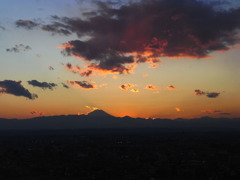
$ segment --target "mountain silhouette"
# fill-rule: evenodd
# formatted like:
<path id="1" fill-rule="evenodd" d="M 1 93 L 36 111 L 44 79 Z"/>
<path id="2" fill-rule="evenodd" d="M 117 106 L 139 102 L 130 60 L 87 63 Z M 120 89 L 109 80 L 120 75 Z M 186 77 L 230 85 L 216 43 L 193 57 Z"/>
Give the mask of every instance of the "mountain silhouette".
<path id="1" fill-rule="evenodd" d="M 90 116 L 97 117 L 113 117 L 113 116 L 109 114 L 102 110 L 98 109 L 96 110 L 95 110 L 87 114 L 87 116 L 89 116 L 92 117 Z"/>
<path id="2" fill-rule="evenodd" d="M 30 130 L 59 129 L 90 129 L 103 128 L 101 129 L 110 128 L 145 128 L 162 128 L 182 130 L 189 130 L 193 131 L 198 130 L 204 131 L 213 130 L 240 130 L 240 119 L 238 118 L 230 119 L 232 118 L 217 118 L 205 117 L 193 119 L 177 119 L 173 120 L 167 119 L 155 119 L 133 118 L 128 116 L 122 117 L 116 117 L 109 114 L 102 110 L 95 110 L 85 115 L 71 115 L 49 116 L 37 117 L 29 119 L 20 119 L 22 120 L 14 119 L 8 119 L 0 118 L 0 130 Z"/>

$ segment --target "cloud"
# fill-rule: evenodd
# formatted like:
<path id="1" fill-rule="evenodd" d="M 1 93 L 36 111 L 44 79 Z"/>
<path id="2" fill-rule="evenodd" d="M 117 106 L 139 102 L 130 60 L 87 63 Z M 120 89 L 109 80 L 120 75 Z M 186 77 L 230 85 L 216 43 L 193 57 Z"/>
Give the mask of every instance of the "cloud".
<path id="1" fill-rule="evenodd" d="M 221 110 L 216 110 L 209 109 L 205 110 L 202 110 L 201 112 L 210 114 L 214 114 L 225 115 L 231 115 L 231 113 L 225 112 L 224 112 Z"/>
<path id="2" fill-rule="evenodd" d="M 27 84 L 33 85 L 31 86 L 39 87 L 43 89 L 47 89 L 54 90 L 52 89 L 58 85 L 54 83 L 40 82 L 36 80 L 32 80 L 27 82 L 29 83 Z"/>
<path id="3" fill-rule="evenodd" d="M 136 93 L 140 92 L 139 91 L 138 89 L 132 89 L 129 91 Z"/>
<path id="4" fill-rule="evenodd" d="M 77 65 L 73 65 L 70 63 L 65 64 L 64 66 L 67 70 L 72 72 L 75 73 L 81 72 L 81 67 L 80 67 Z"/>
<path id="5" fill-rule="evenodd" d="M 158 89 L 157 86 L 155 86 L 150 84 L 146 86 L 145 89 L 156 90 Z"/>
<path id="6" fill-rule="evenodd" d="M 85 77 L 87 77 L 93 74 L 93 71 L 88 69 L 84 70 L 80 73 L 80 76 Z"/>
<path id="7" fill-rule="evenodd" d="M 68 89 L 70 87 L 64 83 L 62 83 L 62 85 L 63 87 Z"/>
<path id="8" fill-rule="evenodd" d="M 143 74 L 142 77 L 148 77 L 150 75 L 148 74 Z"/>
<path id="9" fill-rule="evenodd" d="M 54 36 L 54 34 L 69 35 L 72 33 L 68 30 L 67 31 L 68 26 L 63 24 L 64 23 L 56 22 L 52 22 L 52 24 L 46 24 L 48 25 L 42 24 L 40 23 L 35 20 L 27 20 L 19 19 L 21 20 L 17 20 L 15 23 L 16 26 L 19 27 L 26 28 L 24 29 L 31 30 L 37 28 L 42 29 L 40 30 L 51 32 Z M 56 16 L 53 16 L 52 19 L 55 19 Z"/>
<path id="10" fill-rule="evenodd" d="M 208 92 L 210 93 L 206 93 L 206 96 L 209 98 L 215 98 L 219 96 L 221 94 L 218 92 Z"/>
<path id="11" fill-rule="evenodd" d="M 219 3 L 206 3 L 206 1 L 192 0 L 151 0 L 145 1 L 133 1 L 130 3 L 125 3 L 113 4 L 108 1 L 94 1 L 97 5 L 96 9 L 83 13 L 77 17 L 64 17 L 52 16 L 50 24 L 42 24 L 35 21 L 27 20 L 20 20 L 16 21 L 16 26 L 28 29 L 38 28 L 56 34 L 67 35 L 72 34 L 76 34 L 79 38 L 65 43 L 62 52 L 65 56 L 75 56 L 83 59 L 88 64 L 88 68 L 95 71 L 103 71 L 107 73 L 131 73 L 133 69 L 129 65 L 141 63 L 153 63 L 152 67 L 156 67 L 159 62 L 161 57 L 179 57 L 202 58 L 209 57 L 212 52 L 217 51 L 226 51 L 239 42 L 238 33 L 240 26 L 240 8 L 234 8 L 227 10 L 218 10 Z"/>
<path id="12" fill-rule="evenodd" d="M 127 83 L 129 84 L 124 84 L 119 87 L 121 90 L 126 90 L 134 86 L 133 84 Z"/>
<path id="13" fill-rule="evenodd" d="M 0 92 L 2 94 L 11 94 L 17 96 L 22 96 L 32 100 L 37 98 L 39 97 L 35 94 L 31 94 L 27 89 L 23 87 L 21 83 L 22 81 L 5 80 L 4 81 L 0 81 L 0 89 L 1 87 Z"/>
<path id="14" fill-rule="evenodd" d="M 223 111 L 219 110 L 216 110 L 208 109 L 206 110 L 202 110 L 201 112 L 210 114 L 215 113 L 221 113 Z"/>
<path id="15" fill-rule="evenodd" d="M 206 95 L 208 98 L 216 98 L 221 94 L 218 92 L 206 92 L 199 90 L 194 90 L 196 96 Z"/>
<path id="16" fill-rule="evenodd" d="M 76 85 L 74 86 L 77 87 L 84 89 L 96 89 L 96 86 L 95 85 L 90 83 L 86 81 L 68 81 L 68 84 L 72 85 Z"/>
<path id="17" fill-rule="evenodd" d="M 91 110 L 85 114 L 90 114 L 88 113 L 92 112 L 96 110 L 100 110 L 100 109 L 96 107 L 86 106 L 84 107 Z"/>
<path id="18" fill-rule="evenodd" d="M 51 71 L 55 69 L 51 66 L 50 66 L 47 68 Z"/>
<path id="19" fill-rule="evenodd" d="M 34 110 L 29 113 L 35 116 L 43 116 L 44 114 L 44 112 L 36 111 Z"/>
<path id="20" fill-rule="evenodd" d="M 34 28 L 40 25 L 40 24 L 30 20 L 17 20 L 15 23 L 16 26 L 18 27 L 22 27 L 29 30 Z"/>
<path id="21" fill-rule="evenodd" d="M 0 28 L 1 30 L 5 30 L 7 29 L 0 24 Z"/>
<path id="22" fill-rule="evenodd" d="M 178 112 L 180 112 L 182 110 L 178 107 L 177 107 L 174 109 Z"/>
<path id="23" fill-rule="evenodd" d="M 31 47 L 27 45 L 19 44 L 17 45 L 15 45 L 15 46 L 11 48 L 7 48 L 6 51 L 9 52 L 13 52 L 17 53 L 23 51 L 31 50 Z"/>
<path id="24" fill-rule="evenodd" d="M 176 90 L 176 88 L 172 85 L 170 85 L 166 87 L 168 88 L 166 89 L 171 90 Z"/>
<path id="25" fill-rule="evenodd" d="M 206 93 L 198 89 L 196 90 L 194 90 L 196 96 L 206 95 L 204 94 Z"/>
<path id="26" fill-rule="evenodd" d="M 220 113 L 220 115 L 227 115 L 227 116 L 232 114 L 230 113 Z"/>

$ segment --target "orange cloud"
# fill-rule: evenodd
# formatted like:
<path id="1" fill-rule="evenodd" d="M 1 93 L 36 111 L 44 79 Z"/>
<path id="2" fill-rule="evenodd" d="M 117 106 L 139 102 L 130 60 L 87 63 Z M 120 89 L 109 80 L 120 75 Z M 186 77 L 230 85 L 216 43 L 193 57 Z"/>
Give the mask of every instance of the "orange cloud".
<path id="1" fill-rule="evenodd" d="M 148 68 L 157 68 L 159 66 L 157 64 L 153 64 Z"/>
<path id="2" fill-rule="evenodd" d="M 93 71 L 88 69 L 84 70 L 80 73 L 81 76 L 86 77 L 91 76 L 93 73 Z"/>
<path id="3" fill-rule="evenodd" d="M 208 109 L 206 110 L 201 110 L 201 112 L 206 113 L 210 113 L 208 114 L 215 113 L 221 113 L 223 111 L 219 110 L 216 110 Z"/>
<path id="4" fill-rule="evenodd" d="M 97 88 L 96 85 L 90 83 L 86 81 L 68 81 L 67 80 L 68 84 L 73 85 L 76 87 L 74 88 L 88 89 L 96 89 Z"/>
<path id="5" fill-rule="evenodd" d="M 74 46 L 69 43 L 64 43 L 66 44 L 62 44 L 58 46 L 56 47 L 62 49 L 69 48 L 74 48 Z"/>
<path id="6" fill-rule="evenodd" d="M 148 77 L 150 75 L 148 74 L 143 74 L 142 77 Z"/>
<path id="7" fill-rule="evenodd" d="M 84 114 L 88 114 L 96 110 L 99 110 L 99 108 L 97 107 L 86 106 L 84 107 L 90 110 L 86 113 Z"/>
<path id="8" fill-rule="evenodd" d="M 132 89 L 129 91 L 136 93 L 140 92 L 139 91 L 138 89 Z"/>
<path id="9" fill-rule="evenodd" d="M 94 63 L 87 65 L 87 66 L 89 70 L 95 71 L 99 74 L 97 75 L 115 74 L 133 74 L 134 72 L 133 70 L 135 69 L 137 65 L 135 64 L 130 64 L 123 66 L 107 68 L 103 68 L 99 65 L 101 64 L 95 64 Z"/>
<path id="10" fill-rule="evenodd" d="M 176 90 L 176 88 L 172 85 L 170 85 L 166 88 L 169 90 Z"/>
<path id="11" fill-rule="evenodd" d="M 178 112 L 180 112 L 182 110 L 178 107 L 177 107 L 174 109 Z"/>
<path id="12" fill-rule="evenodd" d="M 77 65 L 74 66 L 70 63 L 68 63 L 63 66 L 69 71 L 74 72 L 72 73 L 77 73 L 81 71 L 81 67 L 80 67 Z"/>
<path id="13" fill-rule="evenodd" d="M 159 89 L 155 86 L 150 84 L 146 86 L 145 89 L 155 90 Z"/>

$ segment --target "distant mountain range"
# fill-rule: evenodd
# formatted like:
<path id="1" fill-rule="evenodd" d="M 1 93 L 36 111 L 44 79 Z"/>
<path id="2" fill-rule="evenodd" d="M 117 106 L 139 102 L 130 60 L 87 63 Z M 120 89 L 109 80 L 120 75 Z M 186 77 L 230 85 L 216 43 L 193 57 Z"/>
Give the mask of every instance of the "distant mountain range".
<path id="1" fill-rule="evenodd" d="M 69 115 L 38 117 L 23 120 L 11 119 L 0 119 L 0 130 L 16 130 L 55 129 L 75 129 L 98 128 L 166 128 L 186 130 L 240 130 L 240 118 L 236 118 L 232 119 L 228 118 L 216 118 L 204 117 L 196 119 L 177 119 L 173 120 L 167 119 L 156 119 L 132 118 L 128 116 L 124 117 L 115 117 L 101 110 L 96 110 L 86 115 Z"/>

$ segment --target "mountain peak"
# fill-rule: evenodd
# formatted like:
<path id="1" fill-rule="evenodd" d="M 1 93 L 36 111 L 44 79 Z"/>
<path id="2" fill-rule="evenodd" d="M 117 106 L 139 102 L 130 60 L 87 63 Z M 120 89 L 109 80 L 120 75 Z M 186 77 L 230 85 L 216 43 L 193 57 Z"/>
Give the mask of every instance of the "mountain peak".
<path id="1" fill-rule="evenodd" d="M 102 110 L 98 109 L 93 111 L 89 113 L 88 112 L 88 116 L 102 117 L 108 117 L 113 116 L 109 114 Z"/>

